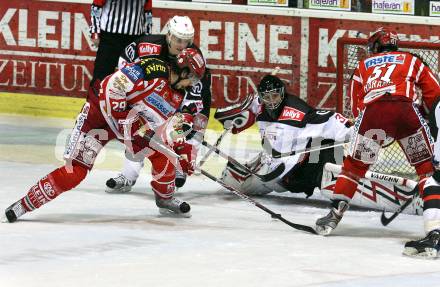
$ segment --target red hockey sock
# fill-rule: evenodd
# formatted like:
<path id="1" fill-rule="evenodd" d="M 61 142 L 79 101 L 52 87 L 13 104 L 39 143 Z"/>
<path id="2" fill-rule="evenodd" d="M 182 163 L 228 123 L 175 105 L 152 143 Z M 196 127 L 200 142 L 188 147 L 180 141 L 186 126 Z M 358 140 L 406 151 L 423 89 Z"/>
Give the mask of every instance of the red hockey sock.
<path id="1" fill-rule="evenodd" d="M 354 159 L 349 156 L 344 160 L 341 174 L 338 176 L 335 187 L 334 196 L 337 199 L 348 200 L 348 201 L 352 199 L 357 189 L 358 182 L 360 178 L 364 177 L 367 170 L 369 166 L 364 163 Z"/>
<path id="2" fill-rule="evenodd" d="M 35 185 L 31 187 L 26 196 L 21 199 L 21 202 L 27 211 L 31 211 L 43 205 L 52 200 L 62 193 L 75 187 L 87 176 L 87 169 L 78 165 L 73 165 L 71 169 L 64 166 L 53 171 L 49 174 L 38 181 Z"/>
<path id="3" fill-rule="evenodd" d="M 175 191 L 175 167 L 169 159 L 164 155 L 158 152 L 156 152 L 148 157 L 152 164 L 152 172 L 153 180 L 150 182 L 153 190 L 156 196 L 163 199 L 167 199 L 172 198 Z"/>
<path id="4" fill-rule="evenodd" d="M 151 181 L 151 183 L 152 189 L 156 196 L 163 199 L 168 199 L 173 197 L 175 190 L 175 185 L 174 178 L 172 181 L 166 182 Z"/>

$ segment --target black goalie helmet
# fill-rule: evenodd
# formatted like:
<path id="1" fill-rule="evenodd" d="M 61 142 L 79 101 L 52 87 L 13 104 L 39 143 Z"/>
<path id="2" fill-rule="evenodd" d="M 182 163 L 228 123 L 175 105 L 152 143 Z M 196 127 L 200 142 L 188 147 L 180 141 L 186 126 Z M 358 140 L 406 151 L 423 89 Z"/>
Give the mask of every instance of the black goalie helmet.
<path id="1" fill-rule="evenodd" d="M 268 110 L 276 110 L 282 103 L 285 96 L 285 86 L 281 79 L 273 75 L 267 75 L 262 78 L 257 88 L 258 90 L 258 95 L 264 106 Z"/>

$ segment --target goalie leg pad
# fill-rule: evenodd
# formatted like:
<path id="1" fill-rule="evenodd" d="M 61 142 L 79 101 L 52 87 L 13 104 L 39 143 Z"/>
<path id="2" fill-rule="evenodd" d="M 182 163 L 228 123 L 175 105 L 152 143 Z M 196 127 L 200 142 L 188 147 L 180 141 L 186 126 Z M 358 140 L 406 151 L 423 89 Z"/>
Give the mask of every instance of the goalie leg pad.
<path id="1" fill-rule="evenodd" d="M 222 173 L 221 180 L 226 184 L 241 191 L 243 193 L 249 195 L 264 195 L 269 193 L 274 190 L 272 182 L 267 182 L 263 183 L 261 180 L 251 174 L 246 170 L 240 168 L 229 162 L 228 163 Z M 254 172 L 258 172 L 263 166 L 261 159 L 262 154 L 260 153 L 246 164 L 247 167 Z M 282 191 L 285 191 L 284 187 Z"/>

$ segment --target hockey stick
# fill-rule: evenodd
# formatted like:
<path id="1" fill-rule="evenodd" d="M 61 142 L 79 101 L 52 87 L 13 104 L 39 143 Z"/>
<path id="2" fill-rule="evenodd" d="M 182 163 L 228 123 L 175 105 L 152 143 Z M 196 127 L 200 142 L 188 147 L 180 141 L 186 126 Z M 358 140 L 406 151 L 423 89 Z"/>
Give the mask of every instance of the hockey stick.
<path id="1" fill-rule="evenodd" d="M 234 188 L 224 183 L 221 179 L 217 178 L 201 168 L 201 173 L 212 180 L 218 183 L 222 186 L 230 191 L 242 199 L 250 203 L 271 215 L 271 217 L 279 220 L 295 229 L 303 231 L 314 234 L 318 234 L 317 233 L 314 228 L 310 227 L 310 226 L 294 223 L 286 219 L 280 214 L 273 211 L 256 201 Z"/>
<path id="2" fill-rule="evenodd" d="M 266 212 L 270 214 L 272 218 L 278 219 L 284 223 L 298 230 L 301 230 L 309 233 L 318 234 L 312 227 L 300 224 L 297 224 L 289 221 L 283 217 L 278 213 L 276 213 L 242 193 L 236 189 L 227 185 L 221 180 L 215 177 L 209 173 L 202 169 L 201 168 L 201 173 L 210 179 L 218 183 L 239 197 L 247 201 Z M 177 159 L 181 159 L 181 156 L 177 154 L 171 149 L 150 136 L 146 136 L 154 146 L 154 148 L 165 154 L 173 157 Z"/>
<path id="3" fill-rule="evenodd" d="M 405 203 L 398 208 L 391 216 L 387 218 L 385 215 L 385 211 L 382 212 L 381 218 L 381 222 L 383 226 L 387 226 L 390 223 L 401 213 L 412 203 L 415 197 L 418 192 L 418 186 L 416 186 L 413 191 L 413 197 L 405 201 Z"/>
<path id="4" fill-rule="evenodd" d="M 268 153 L 272 155 L 273 158 L 280 158 L 285 157 L 302 154 L 317 151 L 334 148 L 335 147 L 342 146 L 350 142 L 348 141 L 347 141 L 335 144 L 334 143 L 330 144 L 325 144 L 317 146 L 291 151 L 292 152 L 281 153 L 272 148 L 272 147 L 269 142 L 270 141 L 265 141 L 263 145 L 263 147 Z"/>
<path id="5" fill-rule="evenodd" d="M 285 168 L 284 162 L 279 165 L 272 171 L 267 174 L 261 175 L 255 173 L 246 166 L 242 164 L 230 156 L 223 152 L 217 147 L 214 146 L 204 141 L 201 143 L 210 149 L 211 149 L 220 156 L 227 160 L 238 167 L 253 175 L 254 175 L 261 180 L 261 181 L 266 182 L 273 180 L 280 176 L 280 175 L 284 172 Z"/>
<path id="6" fill-rule="evenodd" d="M 385 217 L 385 211 L 382 212 L 381 219 L 381 223 L 385 226 L 391 222 L 411 204 L 415 196 L 418 191 L 418 184 L 416 181 L 396 176 L 383 174 L 375 172 L 367 171 L 364 177 L 367 179 L 375 181 L 380 181 L 390 183 L 396 185 L 404 186 L 413 189 L 405 195 L 413 195 L 410 199 L 406 200 L 404 204 L 399 207 L 390 217 Z M 336 173 L 340 173 L 343 167 L 330 163 L 325 164 L 325 169 Z M 359 182 L 359 184 L 363 184 Z"/>
<path id="7" fill-rule="evenodd" d="M 199 168 L 205 163 L 212 152 L 214 151 L 214 148 L 216 148 L 217 148 L 225 136 L 232 130 L 233 126 L 232 124 L 230 127 L 224 129 L 222 133 L 217 139 L 214 145 L 213 144 L 213 148 L 209 148 L 209 150 L 207 151 L 199 162 L 198 167 Z"/>

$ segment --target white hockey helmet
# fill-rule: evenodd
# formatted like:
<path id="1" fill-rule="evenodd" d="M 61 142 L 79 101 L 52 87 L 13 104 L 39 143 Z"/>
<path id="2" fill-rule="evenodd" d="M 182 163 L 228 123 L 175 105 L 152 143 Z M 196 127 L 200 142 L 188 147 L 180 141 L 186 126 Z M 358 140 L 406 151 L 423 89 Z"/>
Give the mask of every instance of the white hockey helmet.
<path id="1" fill-rule="evenodd" d="M 191 20 L 188 16 L 178 16 L 176 15 L 168 21 L 167 26 L 168 30 L 167 33 L 171 36 L 184 40 L 188 40 L 191 44 L 193 42 L 194 38 L 195 31 Z"/>

